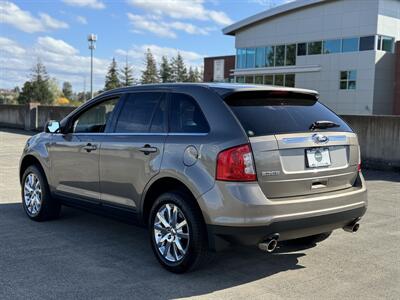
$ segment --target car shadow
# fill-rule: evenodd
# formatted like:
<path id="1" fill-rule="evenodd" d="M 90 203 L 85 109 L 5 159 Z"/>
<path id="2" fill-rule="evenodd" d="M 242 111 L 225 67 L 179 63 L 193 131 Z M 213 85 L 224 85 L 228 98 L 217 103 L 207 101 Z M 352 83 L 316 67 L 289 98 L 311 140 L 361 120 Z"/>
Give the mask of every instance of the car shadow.
<path id="1" fill-rule="evenodd" d="M 299 262 L 299 258 L 305 255 L 297 247 L 283 245 L 273 254 L 264 253 L 255 248 L 235 246 L 217 254 L 212 263 L 197 271 L 179 275 L 170 273 L 161 268 L 153 255 L 148 239 L 147 229 L 129 223 L 119 221 L 72 208 L 64 207 L 61 219 L 47 222 L 33 222 L 26 217 L 20 204 L 0 204 L 0 269 L 2 273 L 0 280 L 0 297 L 9 296 L 23 297 L 28 295 L 34 298 L 46 295 L 51 297 L 84 298 L 117 298 L 166 299 L 204 295 L 244 284 L 282 272 L 304 268 Z"/>

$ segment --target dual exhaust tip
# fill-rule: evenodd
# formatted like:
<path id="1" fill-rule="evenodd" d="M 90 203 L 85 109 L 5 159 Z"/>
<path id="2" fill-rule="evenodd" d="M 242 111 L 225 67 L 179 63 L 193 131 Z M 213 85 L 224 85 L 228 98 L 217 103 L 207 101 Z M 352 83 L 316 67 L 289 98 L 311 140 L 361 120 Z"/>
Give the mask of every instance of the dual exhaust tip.
<path id="1" fill-rule="evenodd" d="M 354 233 L 358 231 L 360 226 L 360 223 L 359 225 L 358 220 L 356 220 L 351 223 L 343 227 L 343 230 L 347 232 Z"/>
<path id="2" fill-rule="evenodd" d="M 275 250 L 278 244 L 279 235 L 277 232 L 266 239 L 265 241 L 258 244 L 259 249 L 266 252 L 271 253 Z"/>

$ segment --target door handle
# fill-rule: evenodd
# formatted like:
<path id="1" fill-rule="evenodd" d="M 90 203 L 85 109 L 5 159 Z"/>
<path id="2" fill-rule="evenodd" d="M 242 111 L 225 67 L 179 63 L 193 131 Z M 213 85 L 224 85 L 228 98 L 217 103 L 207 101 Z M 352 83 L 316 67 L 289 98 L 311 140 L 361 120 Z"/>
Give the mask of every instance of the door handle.
<path id="1" fill-rule="evenodd" d="M 89 152 L 93 151 L 97 149 L 97 146 L 96 145 L 92 145 L 91 143 L 86 144 L 88 145 L 83 146 L 83 150 L 84 149 L 88 152 Z"/>
<path id="2" fill-rule="evenodd" d="M 148 154 L 157 152 L 159 150 L 155 147 L 150 146 L 152 145 L 147 144 L 145 145 L 144 146 L 144 147 L 137 149 L 142 152 L 146 155 L 148 155 Z"/>

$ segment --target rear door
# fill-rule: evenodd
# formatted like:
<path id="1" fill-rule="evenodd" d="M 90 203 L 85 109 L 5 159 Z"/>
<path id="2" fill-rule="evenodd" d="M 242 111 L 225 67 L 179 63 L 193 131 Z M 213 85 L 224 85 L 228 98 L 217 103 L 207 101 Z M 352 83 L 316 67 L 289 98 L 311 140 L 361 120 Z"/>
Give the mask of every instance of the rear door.
<path id="1" fill-rule="evenodd" d="M 254 92 L 252 93 L 239 93 L 230 96 L 226 101 L 248 134 L 254 156 L 259 184 L 267 197 L 276 198 L 307 195 L 349 188 L 353 185 L 357 175 L 357 167 L 359 160 L 359 150 L 356 136 L 345 122 L 319 102 L 314 95 L 290 92 Z M 319 121 L 327 121 L 336 125 L 328 128 L 312 128 L 312 124 Z"/>
<path id="2" fill-rule="evenodd" d="M 112 133 L 107 134 L 102 141 L 100 152 L 100 188 L 102 201 L 135 208 L 146 185 L 151 178 L 159 172 L 164 150 L 164 143 L 166 138 L 167 106 L 166 92 L 138 92 L 127 94 L 116 119 L 114 123 Z"/>

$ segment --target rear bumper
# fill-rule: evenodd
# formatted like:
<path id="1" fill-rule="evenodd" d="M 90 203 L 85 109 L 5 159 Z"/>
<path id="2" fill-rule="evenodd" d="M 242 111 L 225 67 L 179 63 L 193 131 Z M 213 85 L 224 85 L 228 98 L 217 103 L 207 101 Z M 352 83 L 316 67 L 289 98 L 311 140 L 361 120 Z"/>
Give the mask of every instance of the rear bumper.
<path id="1" fill-rule="evenodd" d="M 271 234 L 279 233 L 279 241 L 293 239 L 328 232 L 343 227 L 353 221 L 363 216 L 366 211 L 366 207 L 362 207 L 355 209 L 331 214 L 284 221 L 278 221 L 266 226 L 245 227 L 210 225 L 207 226 L 209 236 L 210 248 L 214 250 L 219 250 L 224 248 L 227 243 L 232 243 L 246 245 L 256 245 L 261 242 L 266 240 Z"/>
<path id="2" fill-rule="evenodd" d="M 280 240 L 287 240 L 331 231 L 342 227 L 364 215 L 367 207 L 367 190 L 361 173 L 355 186 L 348 189 L 333 192 L 317 194 L 311 196 L 271 199 L 266 198 L 257 183 L 235 183 L 217 182 L 213 189 L 201 196 L 198 201 L 203 213 L 208 229 L 210 247 L 215 250 L 222 248 L 226 242 L 239 243 L 249 245 L 255 245 L 274 233 L 280 233 Z"/>

